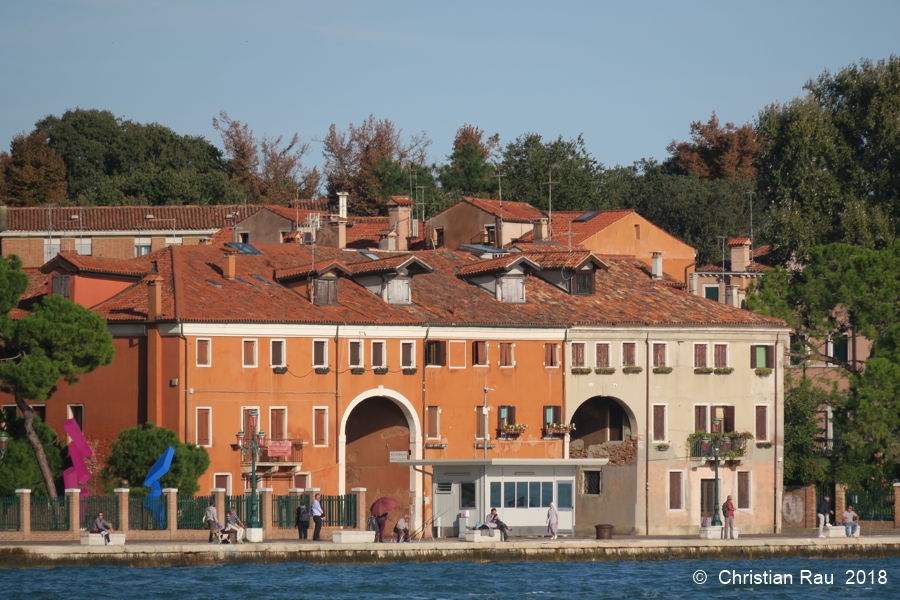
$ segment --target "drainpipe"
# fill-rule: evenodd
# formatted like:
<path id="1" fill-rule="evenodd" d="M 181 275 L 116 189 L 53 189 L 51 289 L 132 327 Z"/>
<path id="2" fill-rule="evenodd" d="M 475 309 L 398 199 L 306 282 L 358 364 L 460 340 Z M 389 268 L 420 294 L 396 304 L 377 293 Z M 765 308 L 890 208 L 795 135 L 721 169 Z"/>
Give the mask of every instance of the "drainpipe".
<path id="1" fill-rule="evenodd" d="M 425 446 L 427 438 L 427 433 L 428 424 L 427 420 L 426 389 L 426 371 L 424 364 L 420 366 L 422 373 L 422 418 L 424 425 L 422 439 L 422 457 L 424 460 Z M 425 501 L 426 497 L 425 490 L 423 489 L 421 514 L 424 525 L 425 521 L 425 517 L 426 505 Z M 423 352 L 429 338 L 430 326 L 426 326 L 426 331 L 422 346 Z M 427 474 L 423 466 L 421 470 L 422 476 L 422 487 L 425 481 L 424 475 Z M 414 471 L 419 471 L 419 469 L 414 468 Z M 431 474 L 433 482 L 433 471 Z M 422 535 L 424 539 L 424 529 Z M 418 359 L 416 364 L 419 364 Z"/>
<path id="2" fill-rule="evenodd" d="M 569 328 L 567 327 L 564 334 L 564 343 L 562 351 L 561 363 L 562 386 L 562 396 L 561 400 L 562 404 L 561 409 L 561 420 L 563 420 L 566 413 L 567 406 L 566 397 L 566 381 L 565 356 L 566 358 L 565 350 L 567 349 Z M 562 459 L 566 459 L 566 439 L 570 434 L 566 433 L 562 439 Z"/>
<path id="3" fill-rule="evenodd" d="M 179 337 L 184 343 L 184 383 L 183 387 L 185 396 L 185 407 L 184 411 L 185 415 L 184 438 L 185 444 L 189 441 L 188 437 L 189 433 L 189 411 L 190 391 L 188 377 L 188 366 L 189 362 L 188 341 L 183 332 L 183 324 L 179 324 Z"/>
<path id="4" fill-rule="evenodd" d="M 773 533 L 778 533 L 778 455 L 779 451 L 778 436 L 778 420 L 777 416 L 778 412 L 778 362 L 777 352 L 780 342 L 780 332 L 776 334 L 776 344 L 773 353 L 775 357 L 773 368 L 774 382 L 774 411 L 775 415 L 774 426 L 774 436 L 775 446 L 773 472 Z M 781 451 L 783 455 L 783 443 Z"/>
<path id="5" fill-rule="evenodd" d="M 335 443 L 336 461 L 339 465 L 339 453 L 340 441 L 339 436 L 341 416 L 340 411 L 340 343 L 339 332 L 340 324 L 336 324 L 335 343 L 335 416 L 334 420 L 335 424 Z"/>
<path id="6" fill-rule="evenodd" d="M 645 411 L 645 492 L 645 535 L 649 537 L 649 451 L 650 445 L 649 441 L 650 423 L 650 393 L 649 388 L 650 376 L 649 378 L 651 357 L 649 342 L 649 330 L 646 335 L 645 344 L 645 360 L 647 363 L 645 370 L 645 379 L 646 383 L 645 388 L 646 392 Z"/>
<path id="7" fill-rule="evenodd" d="M 692 294 L 695 292 L 691 288 L 690 282 L 689 281 L 689 277 L 688 270 L 696 265 L 696 261 L 691 263 L 684 268 L 684 277 L 685 281 L 686 289 L 688 293 Z"/>

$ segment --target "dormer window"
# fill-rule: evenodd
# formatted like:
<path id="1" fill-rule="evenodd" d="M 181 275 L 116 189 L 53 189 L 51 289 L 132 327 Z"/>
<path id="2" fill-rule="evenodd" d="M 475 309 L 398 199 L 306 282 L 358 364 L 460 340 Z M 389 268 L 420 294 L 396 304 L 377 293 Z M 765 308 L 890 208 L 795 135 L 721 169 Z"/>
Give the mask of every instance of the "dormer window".
<path id="1" fill-rule="evenodd" d="M 593 271 L 583 273 L 576 273 L 574 280 L 574 295 L 592 295 L 594 292 L 594 280 Z"/>
<path id="2" fill-rule="evenodd" d="M 505 303 L 525 303 L 525 279 L 521 276 L 505 276 L 500 278 L 499 287 L 500 295 L 499 299 Z"/>
<path id="3" fill-rule="evenodd" d="M 313 280 L 314 290 L 314 304 L 321 306 L 338 305 L 338 279 L 332 275 Z"/>
<path id="4" fill-rule="evenodd" d="M 389 304 L 396 305 L 400 305 L 411 304 L 410 283 L 410 278 L 403 276 L 398 276 L 387 280 L 386 284 L 385 299 Z"/>

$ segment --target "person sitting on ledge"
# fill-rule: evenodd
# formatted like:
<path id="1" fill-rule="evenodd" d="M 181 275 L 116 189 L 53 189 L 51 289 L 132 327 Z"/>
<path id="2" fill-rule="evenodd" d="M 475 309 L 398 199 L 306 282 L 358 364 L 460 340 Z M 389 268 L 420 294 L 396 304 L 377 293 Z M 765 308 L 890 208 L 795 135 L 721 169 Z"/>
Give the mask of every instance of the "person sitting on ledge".
<path id="1" fill-rule="evenodd" d="M 400 518 L 393 529 L 393 532 L 396 537 L 397 543 L 406 542 L 410 542 L 409 529 L 409 515 L 405 515 Z"/>
<path id="2" fill-rule="evenodd" d="M 236 509 L 232 507 L 227 517 L 227 525 L 224 530 L 226 532 L 234 532 L 235 544 L 243 544 L 243 540 L 245 533 L 245 527 L 243 523 L 236 513 Z"/>
<path id="3" fill-rule="evenodd" d="M 485 518 L 485 524 L 489 527 L 498 529 L 500 532 L 502 541 L 508 542 L 508 532 L 513 528 L 510 528 L 503 522 L 499 518 L 496 508 L 492 508 L 489 514 Z"/>
<path id="4" fill-rule="evenodd" d="M 92 527 L 89 533 L 98 533 L 102 535 L 107 545 L 113 545 L 113 543 L 110 539 L 109 532 L 114 530 L 109 522 L 105 520 L 103 512 L 99 512 L 97 517 L 94 522 Z"/>

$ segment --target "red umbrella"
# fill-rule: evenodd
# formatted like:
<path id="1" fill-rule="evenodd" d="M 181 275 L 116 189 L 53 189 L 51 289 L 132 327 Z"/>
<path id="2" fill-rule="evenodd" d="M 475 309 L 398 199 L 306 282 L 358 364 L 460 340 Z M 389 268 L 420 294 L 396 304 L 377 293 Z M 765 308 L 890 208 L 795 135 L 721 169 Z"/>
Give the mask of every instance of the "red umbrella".
<path id="1" fill-rule="evenodd" d="M 383 514 L 388 513 L 399 505 L 399 500 L 392 497 L 382 497 L 374 502 L 371 506 L 371 514 L 375 516 L 379 516 Z"/>

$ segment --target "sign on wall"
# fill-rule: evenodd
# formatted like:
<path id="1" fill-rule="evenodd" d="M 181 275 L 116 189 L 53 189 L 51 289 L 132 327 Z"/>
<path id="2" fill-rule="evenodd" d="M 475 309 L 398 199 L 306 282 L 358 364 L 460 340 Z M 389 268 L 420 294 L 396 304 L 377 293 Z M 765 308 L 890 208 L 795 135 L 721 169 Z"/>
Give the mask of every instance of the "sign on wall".
<path id="1" fill-rule="evenodd" d="M 289 440 L 271 440 L 268 442 L 267 453 L 269 457 L 291 457 L 291 448 L 292 442 Z"/>
<path id="2" fill-rule="evenodd" d="M 391 451 L 389 454 L 389 459 L 391 463 L 395 463 L 407 459 L 408 455 L 408 451 Z"/>

